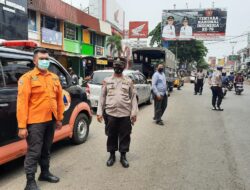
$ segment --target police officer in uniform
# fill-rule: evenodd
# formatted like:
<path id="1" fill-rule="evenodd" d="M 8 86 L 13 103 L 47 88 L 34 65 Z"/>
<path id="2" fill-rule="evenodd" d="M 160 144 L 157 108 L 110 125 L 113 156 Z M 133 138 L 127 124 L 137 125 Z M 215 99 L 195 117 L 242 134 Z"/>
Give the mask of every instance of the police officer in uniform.
<path id="1" fill-rule="evenodd" d="M 212 93 L 212 102 L 213 110 L 223 111 L 224 110 L 220 107 L 222 102 L 223 97 L 222 84 L 222 73 L 223 67 L 219 66 L 217 67 L 217 71 L 214 71 L 212 75 L 209 78 L 209 83 L 211 87 Z"/>
<path id="2" fill-rule="evenodd" d="M 37 169 L 38 162 L 41 168 L 41 173 L 39 177 L 39 181 L 47 181 L 53 183 L 59 182 L 59 178 L 50 173 L 49 169 L 50 163 L 50 150 L 53 140 L 55 128 L 61 129 L 64 111 L 64 107 L 62 89 L 58 76 L 52 73 L 47 70 L 50 64 L 47 50 L 43 48 L 37 48 L 34 52 L 34 56 L 33 60 L 35 67 L 33 70 L 25 74 L 19 79 L 18 84 L 17 111 L 17 118 L 19 131 L 18 136 L 23 139 L 26 139 L 28 148 L 24 163 L 24 167 L 27 180 L 25 190 L 38 190 L 38 188 L 35 179 L 35 174 Z"/>
<path id="3" fill-rule="evenodd" d="M 114 61 L 114 74 L 110 77 L 106 78 L 103 83 L 102 92 L 99 102 L 97 113 L 97 120 L 101 123 L 104 117 L 106 128 L 105 126 L 105 130 L 107 137 L 107 152 L 111 153 L 106 165 L 109 167 L 113 165 L 116 159 L 115 152 L 119 150 L 121 154 L 120 161 L 124 168 L 128 168 L 129 164 L 126 158 L 126 154 L 129 150 L 130 142 L 131 141 L 130 136 L 132 129 L 132 125 L 136 122 L 138 107 L 136 95 L 136 91 L 133 84 L 132 80 L 122 74 L 125 67 L 125 63 L 119 60 Z"/>
<path id="4" fill-rule="evenodd" d="M 175 39 L 176 37 L 174 22 L 174 18 L 173 16 L 169 16 L 167 19 L 167 25 L 165 25 L 163 29 L 162 36 L 165 40 L 171 39 Z"/>

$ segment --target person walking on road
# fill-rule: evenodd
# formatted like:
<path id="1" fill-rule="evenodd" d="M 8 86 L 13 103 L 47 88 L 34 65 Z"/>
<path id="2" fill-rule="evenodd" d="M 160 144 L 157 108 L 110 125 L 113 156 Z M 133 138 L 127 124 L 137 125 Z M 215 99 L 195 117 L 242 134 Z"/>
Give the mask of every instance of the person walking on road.
<path id="1" fill-rule="evenodd" d="M 50 150 L 53 140 L 55 128 L 56 127 L 61 130 L 64 110 L 64 105 L 61 85 L 58 76 L 52 73 L 47 70 L 50 64 L 47 50 L 42 48 L 37 48 L 34 52 L 34 56 L 33 60 L 35 67 L 33 70 L 25 74 L 19 79 L 18 84 L 17 109 L 17 118 L 19 131 L 18 136 L 23 139 L 26 139 L 28 148 L 24 163 L 24 167 L 27 180 L 25 190 L 39 190 L 35 180 L 35 174 L 37 169 L 38 162 L 41 168 L 41 173 L 39 177 L 39 181 L 47 181 L 53 183 L 59 182 L 59 178 L 50 173 L 49 169 L 50 165 Z"/>
<path id="2" fill-rule="evenodd" d="M 195 95 L 197 95 L 198 92 L 201 96 L 202 95 L 203 89 L 204 84 L 205 74 L 204 74 L 202 69 L 198 69 L 198 71 L 196 75 L 195 91 Z"/>
<path id="3" fill-rule="evenodd" d="M 97 118 L 98 122 L 102 122 L 104 117 L 105 123 L 105 130 L 107 137 L 107 151 L 111 154 L 106 164 L 109 167 L 113 165 L 116 161 L 115 152 L 119 150 L 121 155 L 120 160 L 121 163 L 124 168 L 129 168 L 129 162 L 127 161 L 126 154 L 129 150 L 131 138 L 130 135 L 132 130 L 132 126 L 136 122 L 138 109 L 138 106 L 136 94 L 136 90 L 131 79 L 123 75 L 123 71 L 125 67 L 125 63 L 117 59 L 114 63 L 114 73 L 111 77 L 105 78 L 103 84 L 102 89 L 102 93 L 99 102 L 97 113 Z"/>
<path id="4" fill-rule="evenodd" d="M 209 83 L 211 87 L 212 93 L 212 102 L 213 110 L 223 111 L 224 110 L 220 107 L 222 102 L 223 97 L 222 84 L 222 71 L 223 67 L 217 67 L 217 71 L 214 71 L 214 72 L 209 79 Z"/>
<path id="5" fill-rule="evenodd" d="M 157 67 L 157 71 L 154 74 L 152 78 L 152 86 L 154 97 L 154 119 L 158 125 L 164 125 L 163 121 L 161 119 L 167 107 L 168 100 L 167 91 L 166 77 L 164 72 L 164 68 L 163 64 L 159 64 Z"/>

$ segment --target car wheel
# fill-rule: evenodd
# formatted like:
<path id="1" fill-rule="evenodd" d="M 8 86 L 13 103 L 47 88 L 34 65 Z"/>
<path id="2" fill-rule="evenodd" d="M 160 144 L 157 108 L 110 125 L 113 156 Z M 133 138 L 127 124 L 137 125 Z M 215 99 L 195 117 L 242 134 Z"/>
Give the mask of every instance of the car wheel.
<path id="1" fill-rule="evenodd" d="M 149 100 L 145 103 L 148 105 L 152 104 L 153 102 L 153 94 L 151 92 L 150 95 Z"/>
<path id="2" fill-rule="evenodd" d="M 80 144 L 84 143 L 87 139 L 89 132 L 89 119 L 86 114 L 82 113 L 80 113 L 77 117 L 75 121 L 73 131 L 73 135 L 72 139 L 71 139 L 74 144 Z"/>

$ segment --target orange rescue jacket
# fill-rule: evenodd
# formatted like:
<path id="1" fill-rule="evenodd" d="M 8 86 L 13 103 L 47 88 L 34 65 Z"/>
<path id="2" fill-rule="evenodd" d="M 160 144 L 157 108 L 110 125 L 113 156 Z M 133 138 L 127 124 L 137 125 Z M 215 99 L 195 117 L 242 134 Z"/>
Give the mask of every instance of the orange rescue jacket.
<path id="1" fill-rule="evenodd" d="M 25 74 L 19 79 L 18 84 L 17 109 L 17 114 L 18 128 L 26 128 L 28 124 L 40 123 L 45 122 L 52 120 L 52 113 L 56 120 L 60 121 L 63 119 L 64 107 L 62 88 L 58 76 L 48 71 L 44 74 L 40 72 L 38 68 L 34 68 L 33 70 Z"/>

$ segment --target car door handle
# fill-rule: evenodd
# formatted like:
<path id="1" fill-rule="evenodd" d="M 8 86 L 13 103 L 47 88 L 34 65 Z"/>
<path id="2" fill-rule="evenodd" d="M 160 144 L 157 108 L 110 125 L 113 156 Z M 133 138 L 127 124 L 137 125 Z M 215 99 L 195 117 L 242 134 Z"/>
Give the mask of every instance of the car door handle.
<path id="1" fill-rule="evenodd" d="M 8 107 L 10 105 L 7 103 L 2 103 L 1 105 L 0 103 L 0 108 L 3 107 Z"/>

